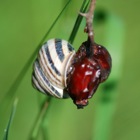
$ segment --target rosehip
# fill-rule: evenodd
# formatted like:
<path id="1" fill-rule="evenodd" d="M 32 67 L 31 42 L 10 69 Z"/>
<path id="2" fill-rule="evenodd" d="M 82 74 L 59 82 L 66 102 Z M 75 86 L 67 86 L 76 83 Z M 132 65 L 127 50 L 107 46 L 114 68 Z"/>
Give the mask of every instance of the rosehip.
<path id="1" fill-rule="evenodd" d="M 88 104 L 88 99 L 92 97 L 92 96 L 95 92 L 101 82 L 105 81 L 108 77 L 111 69 L 111 58 L 108 52 L 104 47 L 94 43 L 94 45 L 90 47 L 88 41 L 87 41 L 83 43 L 77 52 L 75 56 L 69 72 L 68 71 L 67 87 L 66 91 L 67 90 L 74 103 L 76 104 L 78 108 L 82 108 Z"/>

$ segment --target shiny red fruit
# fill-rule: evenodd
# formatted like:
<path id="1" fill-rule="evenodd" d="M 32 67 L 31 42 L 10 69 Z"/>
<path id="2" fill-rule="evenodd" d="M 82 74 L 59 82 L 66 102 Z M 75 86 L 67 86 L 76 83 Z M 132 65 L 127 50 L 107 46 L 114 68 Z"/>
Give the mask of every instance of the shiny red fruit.
<path id="1" fill-rule="evenodd" d="M 76 104 L 78 108 L 82 108 L 88 104 L 88 100 L 87 99 L 92 97 L 93 93 L 95 93 L 96 90 L 100 82 L 100 70 L 97 62 L 95 61 L 97 60 L 92 60 L 88 58 L 84 57 L 86 58 L 81 59 L 79 62 L 75 62 L 72 67 L 72 69 L 69 75 L 67 82 L 67 90 L 70 96 L 73 100 L 75 104 Z"/>
<path id="2" fill-rule="evenodd" d="M 67 87 L 66 89 L 73 101 L 77 106 L 78 108 L 82 108 L 88 104 L 88 99 L 92 97 L 92 96 L 95 92 L 101 82 L 105 81 L 108 77 L 110 73 L 111 69 L 111 59 L 110 55 L 106 49 L 104 47 L 94 43 L 92 46 L 88 46 L 90 45 L 88 41 L 85 41 L 80 47 L 75 56 L 69 72 L 68 71 Z"/>

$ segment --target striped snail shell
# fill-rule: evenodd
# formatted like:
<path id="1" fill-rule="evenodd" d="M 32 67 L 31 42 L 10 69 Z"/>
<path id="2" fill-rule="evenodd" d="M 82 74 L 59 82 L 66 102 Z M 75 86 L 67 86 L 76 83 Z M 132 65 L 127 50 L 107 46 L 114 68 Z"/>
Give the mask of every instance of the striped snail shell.
<path id="1" fill-rule="evenodd" d="M 41 48 L 38 55 L 38 58 L 35 60 L 33 69 L 34 69 L 32 77 L 32 83 L 35 88 L 41 92 L 45 94 L 51 95 L 58 98 L 68 98 L 69 96 L 67 92 L 65 92 L 64 88 L 66 87 L 67 71 L 67 70 L 71 63 L 71 61 L 75 53 L 74 49 L 71 44 L 64 40 L 58 39 L 51 39 L 44 43 L 44 44 Z"/>

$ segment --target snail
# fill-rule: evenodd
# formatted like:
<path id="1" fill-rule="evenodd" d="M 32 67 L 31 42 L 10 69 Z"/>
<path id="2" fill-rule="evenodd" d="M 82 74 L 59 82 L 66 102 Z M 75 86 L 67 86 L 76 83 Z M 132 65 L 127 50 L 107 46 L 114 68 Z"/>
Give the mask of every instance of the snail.
<path id="1" fill-rule="evenodd" d="M 88 40 L 82 43 L 77 52 L 75 52 L 74 47 L 69 43 L 65 40 L 57 39 L 50 39 L 42 46 L 39 52 L 38 58 L 35 60 L 34 65 L 32 77 L 32 83 L 35 88 L 41 92 L 55 97 L 58 98 L 66 98 L 71 97 L 74 103 L 77 107 L 78 108 L 82 108 L 87 105 L 88 105 L 88 99 L 91 98 L 97 89 L 100 83 L 104 82 L 108 77 L 110 73 L 111 69 L 111 57 L 109 53 L 106 48 L 102 46 L 95 43 L 95 42 L 91 45 Z"/>
<path id="2" fill-rule="evenodd" d="M 69 96 L 64 90 L 64 89 L 66 86 L 66 74 L 69 64 L 70 66 L 71 60 L 72 58 L 75 53 L 74 49 L 71 44 L 64 40 L 58 39 L 50 39 L 42 46 L 39 52 L 38 58 L 35 61 L 34 66 L 34 70 L 32 78 L 32 83 L 35 88 L 41 92 L 45 94 L 51 95 L 58 98 L 68 98 Z"/>

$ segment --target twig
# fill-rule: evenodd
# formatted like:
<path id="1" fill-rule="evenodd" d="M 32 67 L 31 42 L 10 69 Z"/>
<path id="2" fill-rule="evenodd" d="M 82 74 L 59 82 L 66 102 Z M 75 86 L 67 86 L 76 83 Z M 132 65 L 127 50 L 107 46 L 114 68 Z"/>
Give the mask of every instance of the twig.
<path id="1" fill-rule="evenodd" d="M 90 45 L 93 45 L 94 43 L 94 38 L 93 27 L 92 26 L 94 14 L 95 4 L 96 0 L 91 0 L 88 12 L 86 13 L 80 13 L 80 15 L 85 17 L 86 19 L 86 26 L 84 30 L 87 34 L 88 32 L 88 39 L 90 43 Z"/>

